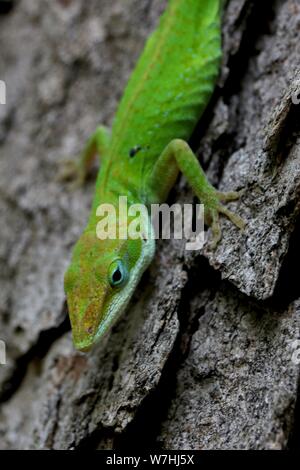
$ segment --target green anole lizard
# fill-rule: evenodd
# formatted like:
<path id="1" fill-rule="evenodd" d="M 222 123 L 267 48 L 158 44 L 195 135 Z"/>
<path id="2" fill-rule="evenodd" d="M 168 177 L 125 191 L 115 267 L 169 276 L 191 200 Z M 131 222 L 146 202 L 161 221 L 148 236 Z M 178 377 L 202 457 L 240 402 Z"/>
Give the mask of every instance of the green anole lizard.
<path id="1" fill-rule="evenodd" d="M 96 153 L 100 155 L 101 161 L 91 213 L 86 229 L 75 246 L 71 263 L 65 275 L 65 288 L 75 347 L 85 352 L 106 333 L 125 309 L 142 275 L 153 259 L 156 241 L 150 238 L 100 240 L 96 234 L 98 205 L 108 203 L 118 207 L 119 196 L 128 196 L 128 204 L 141 203 L 147 206 L 165 201 L 171 188 L 175 183 L 179 172 L 183 173 L 193 190 L 205 207 L 205 216 L 212 228 L 214 247 L 221 238 L 219 214 L 226 215 L 239 229 L 245 227 L 242 219 L 227 209 L 222 203 L 239 198 L 238 192 L 220 193 L 209 183 L 195 155 L 187 143 L 212 94 L 219 71 L 221 52 L 221 36 L 222 0 L 170 0 L 156 30 L 150 37 L 127 86 L 116 114 L 111 132 L 103 126 L 99 127 L 89 140 L 79 162 L 73 164 L 78 180 L 83 182 Z M 151 222 L 148 216 L 143 228 L 148 232 Z"/>

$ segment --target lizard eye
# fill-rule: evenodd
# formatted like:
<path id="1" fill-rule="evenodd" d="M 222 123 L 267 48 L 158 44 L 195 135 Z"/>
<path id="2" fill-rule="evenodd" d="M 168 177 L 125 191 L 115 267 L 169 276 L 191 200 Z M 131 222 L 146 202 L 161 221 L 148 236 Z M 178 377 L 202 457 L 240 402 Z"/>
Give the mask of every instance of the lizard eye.
<path id="1" fill-rule="evenodd" d="M 121 260 L 117 260 L 112 263 L 109 269 L 109 281 L 111 286 L 114 287 L 119 287 L 126 283 L 128 277 L 128 273 L 126 268 Z"/>

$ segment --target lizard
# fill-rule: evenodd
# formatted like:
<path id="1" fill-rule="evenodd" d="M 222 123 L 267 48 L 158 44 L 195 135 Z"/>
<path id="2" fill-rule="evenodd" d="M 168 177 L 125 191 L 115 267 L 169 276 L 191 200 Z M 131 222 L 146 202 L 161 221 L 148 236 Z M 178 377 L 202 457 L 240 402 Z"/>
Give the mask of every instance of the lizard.
<path id="1" fill-rule="evenodd" d="M 242 231 L 245 225 L 242 219 L 226 207 L 225 203 L 240 198 L 240 193 L 235 191 L 223 193 L 214 188 L 208 180 L 196 156 L 190 147 L 188 142 L 213 93 L 219 73 L 222 51 L 222 36 L 221 29 L 224 0 L 169 0 L 156 28 L 149 38 L 126 87 L 115 116 L 111 132 L 106 126 L 99 126 L 88 141 L 78 161 L 71 160 L 65 170 L 65 177 L 72 175 L 80 184 L 84 182 L 93 161 L 98 154 L 101 160 L 91 212 L 86 228 L 74 247 L 71 262 L 64 276 L 64 283 L 75 348 L 85 353 L 107 333 L 125 310 L 144 272 L 149 266 L 155 254 L 155 237 L 99 239 L 96 233 L 98 219 L 97 208 L 102 204 L 110 204 L 117 208 L 119 196 L 127 195 L 129 204 L 142 203 L 148 208 L 153 204 L 165 202 L 181 171 L 205 208 L 205 221 L 211 226 L 213 237 L 212 248 L 216 247 L 222 237 L 219 219 L 220 214 L 226 216 Z M 150 215 L 143 219 L 144 230 L 151 230 Z"/>

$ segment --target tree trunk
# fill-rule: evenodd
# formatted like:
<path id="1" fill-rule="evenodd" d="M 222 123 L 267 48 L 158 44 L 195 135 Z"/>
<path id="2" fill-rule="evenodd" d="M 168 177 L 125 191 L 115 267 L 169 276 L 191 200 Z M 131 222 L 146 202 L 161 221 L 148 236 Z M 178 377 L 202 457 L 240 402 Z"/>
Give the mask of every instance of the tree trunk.
<path id="1" fill-rule="evenodd" d="M 241 200 L 231 205 L 248 223 L 243 234 L 228 222 L 222 219 L 223 239 L 216 251 L 187 252 L 184 241 L 159 240 L 155 261 L 144 276 L 127 312 L 101 344 L 88 354 L 80 354 L 73 349 L 63 290 L 63 275 L 69 261 L 72 247 L 87 222 L 94 186 L 94 178 L 82 189 L 68 191 L 56 178 L 58 164 L 65 157 L 78 154 L 84 142 L 99 123 L 110 124 L 123 88 L 148 35 L 154 27 L 167 2 L 159 0 L 52 0 L 19 0 L 0 17 L 0 78 L 7 84 L 7 104 L 0 106 L 0 201 L 1 220 L 0 257 L 0 339 L 6 343 L 6 365 L 0 365 L 0 447 L 4 449 L 118 449 L 127 447 L 174 449 L 282 449 L 296 447 L 300 432 L 297 400 L 299 371 L 300 307 L 299 269 L 300 115 L 299 95 L 300 89 L 300 0 L 230 0 L 224 19 L 224 54 L 222 71 L 214 97 L 193 137 L 193 142 L 212 182 L 223 189 L 245 189 Z M 170 198 L 170 202 L 191 202 L 194 196 L 182 178 Z"/>

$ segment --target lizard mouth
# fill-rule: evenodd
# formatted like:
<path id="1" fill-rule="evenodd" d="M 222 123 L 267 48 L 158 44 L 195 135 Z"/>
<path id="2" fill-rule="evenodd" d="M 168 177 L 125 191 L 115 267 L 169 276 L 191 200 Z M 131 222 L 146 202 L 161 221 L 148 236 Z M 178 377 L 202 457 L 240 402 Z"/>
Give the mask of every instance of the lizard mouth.
<path id="1" fill-rule="evenodd" d="M 74 344 L 76 349 L 81 352 L 84 353 L 85 353 L 89 352 L 92 348 L 94 344 L 93 340 L 92 342 L 91 340 L 90 344 L 89 344 L 85 342 L 76 342 L 74 339 Z"/>
<path id="2" fill-rule="evenodd" d="M 90 351 L 94 345 L 95 343 L 95 335 L 92 335 L 84 337 L 76 337 L 76 333 L 75 335 L 73 331 L 73 342 L 75 347 L 78 351 L 83 352 L 85 353 Z"/>
<path id="3" fill-rule="evenodd" d="M 73 336 L 73 340 L 75 348 L 80 351 L 85 352 L 89 351 L 95 343 L 99 327 L 102 323 L 101 314 L 102 309 L 103 301 L 97 299 L 89 303 L 81 319 L 77 314 L 70 316 L 72 328 Z"/>

